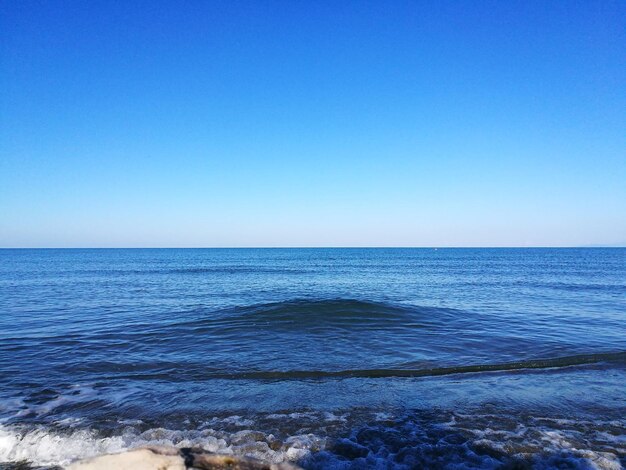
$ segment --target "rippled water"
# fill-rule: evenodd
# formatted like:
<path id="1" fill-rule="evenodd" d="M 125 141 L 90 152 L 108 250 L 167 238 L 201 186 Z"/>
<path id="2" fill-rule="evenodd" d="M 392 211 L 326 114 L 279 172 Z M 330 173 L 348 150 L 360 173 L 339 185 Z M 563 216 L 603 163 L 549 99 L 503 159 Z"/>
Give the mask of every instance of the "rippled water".
<path id="1" fill-rule="evenodd" d="M 156 249 L 152 250 L 0 250 L 0 462 L 27 460 L 36 465 L 64 465 L 77 458 L 154 443 L 189 445 L 276 461 L 292 460 L 307 468 L 493 468 L 504 467 L 621 468 L 626 462 L 626 249 Z"/>

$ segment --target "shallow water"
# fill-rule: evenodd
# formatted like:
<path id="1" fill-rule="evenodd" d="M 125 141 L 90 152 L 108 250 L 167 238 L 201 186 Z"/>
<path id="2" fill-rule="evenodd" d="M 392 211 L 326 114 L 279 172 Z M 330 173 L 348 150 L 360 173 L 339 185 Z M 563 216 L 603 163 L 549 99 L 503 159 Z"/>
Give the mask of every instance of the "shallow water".
<path id="1" fill-rule="evenodd" d="M 0 250 L 0 462 L 28 460 L 37 465 L 64 465 L 77 458 L 153 443 L 193 445 L 276 461 L 292 460 L 307 468 L 490 468 L 507 467 L 622 468 L 626 460 L 626 249 L 156 249 L 152 250 Z"/>

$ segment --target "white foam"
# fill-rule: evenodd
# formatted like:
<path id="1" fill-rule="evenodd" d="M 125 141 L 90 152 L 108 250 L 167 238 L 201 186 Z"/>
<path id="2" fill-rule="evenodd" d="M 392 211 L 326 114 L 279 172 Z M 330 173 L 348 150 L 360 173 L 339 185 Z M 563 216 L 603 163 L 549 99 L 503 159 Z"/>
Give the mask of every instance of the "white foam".
<path id="1" fill-rule="evenodd" d="M 0 426 L 0 462 L 27 460 L 36 465 L 66 465 L 76 459 L 89 457 L 105 453 L 121 452 L 129 447 L 123 436 L 119 436 L 108 438 L 97 438 L 89 431 L 82 430 L 66 435 L 53 434 L 41 429 L 34 430 L 24 433 Z"/>
<path id="2" fill-rule="evenodd" d="M 324 420 L 330 422 L 346 422 L 347 420 L 347 414 L 337 415 L 331 412 L 324 412 L 323 415 Z"/>
<path id="3" fill-rule="evenodd" d="M 278 420 L 285 419 L 294 420 L 292 419 L 305 420 L 318 420 L 318 415 L 312 412 L 294 412 L 292 413 L 274 413 L 267 416 L 268 419 L 274 419 Z"/>
<path id="4" fill-rule="evenodd" d="M 208 426 L 214 425 L 220 423 L 229 424 L 242 427 L 251 426 L 255 423 L 252 420 L 244 418 L 238 415 L 233 415 L 228 417 L 220 418 L 215 417 L 209 420 L 205 423 Z"/>
<path id="5" fill-rule="evenodd" d="M 248 430 L 228 435 L 211 429 L 178 431 L 161 428 L 155 428 L 139 433 L 128 431 L 121 435 L 109 437 L 99 437 L 94 431 L 82 430 L 65 433 L 59 433 L 41 428 L 27 431 L 0 425 L 0 462 L 27 460 L 36 465 L 57 465 L 64 466 L 75 460 L 87 458 L 106 453 L 113 453 L 148 445 L 173 445 L 177 447 L 200 447 L 208 451 L 252 457 L 276 463 L 296 460 L 306 457 L 313 450 L 320 450 L 325 440 L 311 434 L 300 436 L 292 436 L 276 445 L 274 435 Z"/>
<path id="6" fill-rule="evenodd" d="M 348 426 L 352 434 L 339 440 L 307 432 L 294 425 L 293 434 L 278 438 L 274 434 L 254 429 L 253 420 L 237 415 L 211 419 L 199 429 L 175 430 L 164 428 L 154 428 L 143 431 L 129 425 L 118 435 L 104 437 L 95 431 L 75 428 L 72 422 L 61 431 L 54 428 L 27 428 L 0 424 L 0 462 L 26 460 L 36 465 L 66 465 L 75 460 L 150 445 L 171 445 L 179 447 L 200 447 L 209 451 L 257 458 L 271 462 L 296 461 L 308 468 L 321 469 L 373 468 L 400 469 L 441 464 L 441 460 L 430 462 L 428 458 L 439 459 L 445 453 L 449 459 L 448 468 L 495 468 L 512 459 L 520 459 L 538 469 L 559 467 L 607 470 L 621 469 L 619 455 L 626 455 L 626 438 L 620 431 L 625 426 L 623 421 L 599 421 L 549 420 L 545 418 L 529 418 L 518 421 L 505 416 L 489 415 L 464 415 L 442 416 L 444 422 L 430 423 L 412 417 L 391 419 L 390 415 L 381 413 L 369 418 L 370 425 Z M 325 434 L 335 421 L 343 425 L 347 415 L 303 413 L 265 415 L 263 421 L 268 418 L 277 420 L 292 419 L 298 423 L 318 415 L 318 421 L 324 421 Z M 406 439 L 401 448 L 397 448 L 398 441 L 393 437 L 399 430 Z M 454 437 L 449 443 L 441 435 L 442 430 Z M 232 432 L 232 425 L 242 429 Z"/>

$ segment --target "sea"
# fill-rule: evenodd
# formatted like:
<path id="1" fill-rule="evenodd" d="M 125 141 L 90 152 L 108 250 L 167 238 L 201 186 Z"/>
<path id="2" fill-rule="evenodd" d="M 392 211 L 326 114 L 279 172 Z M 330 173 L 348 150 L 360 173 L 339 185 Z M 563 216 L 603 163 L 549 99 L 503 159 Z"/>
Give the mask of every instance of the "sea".
<path id="1" fill-rule="evenodd" d="M 292 462 L 306 469 L 522 469 L 618 469 L 626 467 L 626 248 L 518 248 L 512 249 L 386 248 L 260 249 L 0 249 L 0 468 L 58 468 L 82 458 L 149 445 L 192 447 L 275 462 Z"/>

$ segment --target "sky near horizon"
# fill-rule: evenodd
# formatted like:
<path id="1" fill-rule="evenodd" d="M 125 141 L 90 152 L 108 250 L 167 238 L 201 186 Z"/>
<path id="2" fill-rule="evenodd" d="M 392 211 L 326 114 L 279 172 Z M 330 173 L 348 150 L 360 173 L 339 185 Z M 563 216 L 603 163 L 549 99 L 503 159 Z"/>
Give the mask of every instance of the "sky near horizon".
<path id="1" fill-rule="evenodd" d="M 626 1 L 207 1 L 56 2 L 0 1 L 0 247 L 371 246 L 575 246 L 626 243 Z"/>

